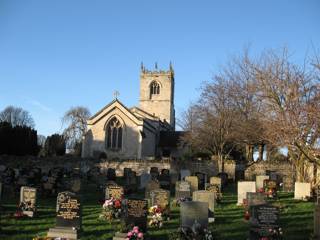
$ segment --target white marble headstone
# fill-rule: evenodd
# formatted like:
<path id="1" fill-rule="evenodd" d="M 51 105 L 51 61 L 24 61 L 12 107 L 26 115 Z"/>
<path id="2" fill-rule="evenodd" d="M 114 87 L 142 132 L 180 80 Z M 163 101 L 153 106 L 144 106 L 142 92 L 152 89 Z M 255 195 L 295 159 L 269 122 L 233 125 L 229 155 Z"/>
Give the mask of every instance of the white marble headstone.
<path id="1" fill-rule="evenodd" d="M 246 197 L 247 192 L 256 192 L 256 182 L 252 181 L 240 181 L 242 182 L 238 182 L 238 198 L 237 205 L 241 205 L 243 204 L 243 200 L 247 198 Z"/>
<path id="2" fill-rule="evenodd" d="M 311 197 L 311 183 L 301 182 L 295 182 L 295 188 L 294 195 L 294 199 L 301 200 L 306 200 L 306 199 Z"/>

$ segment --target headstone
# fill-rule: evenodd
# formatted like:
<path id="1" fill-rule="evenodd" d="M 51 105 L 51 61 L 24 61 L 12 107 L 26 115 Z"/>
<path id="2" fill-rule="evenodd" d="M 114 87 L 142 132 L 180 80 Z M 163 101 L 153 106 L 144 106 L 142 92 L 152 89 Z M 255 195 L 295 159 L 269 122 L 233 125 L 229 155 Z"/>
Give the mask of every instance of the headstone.
<path id="1" fill-rule="evenodd" d="M 147 200 L 145 200 L 130 198 L 131 199 L 126 199 L 125 206 L 125 215 L 124 220 L 126 225 L 129 226 L 138 226 L 141 231 L 146 232 L 147 226 L 148 205 L 148 204 Z"/>
<path id="2" fill-rule="evenodd" d="M 157 179 L 159 175 L 159 171 L 157 167 L 151 167 L 150 172 L 151 178 L 153 179 Z"/>
<path id="3" fill-rule="evenodd" d="M 243 204 L 246 197 L 247 192 L 256 192 L 256 183 L 252 181 L 241 181 L 243 182 L 238 182 L 238 198 L 237 205 L 241 205 Z"/>
<path id="4" fill-rule="evenodd" d="M 26 215 L 30 217 L 33 217 L 36 211 L 37 190 L 36 188 L 35 188 L 23 186 L 20 190 L 20 207 L 24 215 Z"/>
<path id="5" fill-rule="evenodd" d="M 108 168 L 107 173 L 107 179 L 110 180 L 115 181 L 116 179 L 116 170 L 112 168 Z"/>
<path id="6" fill-rule="evenodd" d="M 216 185 L 220 186 L 219 187 L 221 191 L 222 183 L 221 178 L 220 177 L 216 177 L 214 176 L 210 178 L 210 184 Z"/>
<path id="7" fill-rule="evenodd" d="M 269 176 L 267 175 L 257 175 L 256 178 L 256 189 L 258 190 L 263 188 L 264 186 L 264 180 L 269 180 Z"/>
<path id="8" fill-rule="evenodd" d="M 175 185 L 178 180 L 179 182 L 179 175 L 176 173 L 170 173 L 170 181 L 172 185 Z"/>
<path id="9" fill-rule="evenodd" d="M 193 192 L 198 190 L 198 177 L 194 176 L 187 176 L 186 178 L 185 176 L 185 181 L 189 182 L 191 187 L 191 193 L 193 193 Z"/>
<path id="10" fill-rule="evenodd" d="M 80 178 L 76 178 L 72 180 L 71 181 L 71 191 L 76 193 L 80 192 L 81 188 L 81 180 Z"/>
<path id="11" fill-rule="evenodd" d="M 262 205 L 255 205 L 251 207 L 250 212 L 251 212 L 250 219 L 250 226 L 249 239 L 251 240 L 270 239 L 274 239 L 273 235 L 275 231 L 279 231 L 279 208 L 277 207 L 266 204 Z"/>
<path id="12" fill-rule="evenodd" d="M 200 172 L 196 172 L 195 174 L 198 178 L 198 188 L 199 190 L 203 190 L 205 189 L 205 185 L 207 181 L 207 175 L 204 173 Z"/>
<path id="13" fill-rule="evenodd" d="M 146 199 L 150 199 L 150 192 L 153 190 L 160 189 L 160 183 L 156 180 L 150 180 L 147 184 L 145 190 L 145 197 Z"/>
<path id="14" fill-rule="evenodd" d="M 227 186 L 228 180 L 228 174 L 225 172 L 221 172 L 216 175 L 221 178 L 222 189 L 226 184 Z"/>
<path id="15" fill-rule="evenodd" d="M 59 238 L 74 239 L 78 239 L 79 235 L 79 231 L 81 230 L 81 209 L 80 200 L 78 196 L 74 193 L 66 191 L 67 192 L 60 192 L 57 197 L 56 216 L 56 228 L 50 228 L 47 236 L 51 238 Z"/>
<path id="16" fill-rule="evenodd" d="M 181 202 L 180 209 L 180 219 L 181 223 L 180 224 L 182 228 L 191 228 L 196 224 L 200 224 L 202 228 L 207 228 L 208 224 L 208 203 L 202 202 L 191 201 L 189 202 Z"/>
<path id="17" fill-rule="evenodd" d="M 122 199 L 124 194 L 124 190 L 122 186 L 112 185 L 110 185 L 106 187 L 105 194 L 105 199 L 109 199 L 111 198 L 118 199 Z"/>
<path id="18" fill-rule="evenodd" d="M 292 176 L 283 176 L 283 191 L 288 192 L 293 192 L 294 190 L 294 180 Z"/>
<path id="19" fill-rule="evenodd" d="M 123 171 L 123 177 L 126 178 L 128 176 L 129 172 L 133 171 L 132 170 L 131 168 L 124 168 Z"/>
<path id="20" fill-rule="evenodd" d="M 152 190 L 150 193 L 151 206 L 155 206 L 156 205 L 163 209 L 170 209 L 170 192 L 166 190 L 162 189 L 158 189 L 156 190 Z"/>
<path id="21" fill-rule="evenodd" d="M 294 199 L 301 200 L 305 200 L 311 197 L 311 185 L 310 183 L 300 182 L 295 182 L 295 186 Z"/>
<path id="22" fill-rule="evenodd" d="M 140 189 L 141 189 L 145 188 L 147 184 L 151 179 L 151 175 L 148 173 L 142 173 L 140 177 Z"/>
<path id="23" fill-rule="evenodd" d="M 186 169 L 181 169 L 180 172 L 180 180 L 185 180 L 185 177 L 192 175 L 191 174 L 190 170 Z"/>
<path id="24" fill-rule="evenodd" d="M 171 184 L 171 180 L 169 171 L 168 169 L 164 169 L 161 171 L 161 175 L 158 176 L 158 178 L 161 188 L 165 189 L 170 191 Z"/>
<path id="25" fill-rule="evenodd" d="M 209 222 L 213 222 L 214 221 L 214 217 L 215 199 L 215 194 L 212 192 L 207 191 L 203 190 L 199 190 L 201 191 L 197 191 L 193 192 L 193 198 L 192 196 L 193 201 L 196 201 L 208 203 L 208 210 Z"/>
<path id="26" fill-rule="evenodd" d="M 247 197 L 246 195 L 247 203 L 248 208 L 252 207 L 250 206 L 265 204 L 267 203 L 265 194 L 264 193 L 256 192 L 247 192 Z"/>
<path id="27" fill-rule="evenodd" d="M 211 192 L 213 192 L 215 195 L 215 197 L 217 201 L 221 200 L 222 196 L 221 190 L 220 189 L 220 185 L 207 183 L 206 185 L 206 189 L 204 190 Z"/>
<path id="28" fill-rule="evenodd" d="M 176 181 L 175 194 L 175 198 L 178 199 L 183 198 L 187 198 L 191 197 L 191 187 L 189 182 L 185 181 L 178 181 L 177 183 Z"/>

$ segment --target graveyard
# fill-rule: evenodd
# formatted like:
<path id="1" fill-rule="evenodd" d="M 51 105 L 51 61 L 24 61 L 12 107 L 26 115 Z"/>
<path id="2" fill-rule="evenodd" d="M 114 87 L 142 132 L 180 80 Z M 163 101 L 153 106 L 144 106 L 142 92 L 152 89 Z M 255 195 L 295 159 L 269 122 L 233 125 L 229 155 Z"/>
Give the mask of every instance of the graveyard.
<path id="1" fill-rule="evenodd" d="M 267 190 L 270 185 L 275 186 L 268 176 L 256 176 L 257 181 L 245 181 L 222 183 L 221 178 L 214 176 L 210 178 L 205 174 L 198 172 L 193 175 L 189 170 L 181 170 L 180 176 L 171 175 L 169 170 L 165 169 L 160 173 L 157 168 L 151 168 L 150 172 L 137 176 L 131 169 L 125 168 L 122 176 L 117 176 L 114 169 L 108 169 L 105 174 L 101 174 L 97 176 L 86 174 L 79 175 L 71 173 L 66 179 L 73 183 L 63 187 L 63 180 L 56 189 L 45 184 L 41 186 L 32 180 L 33 186 L 38 186 L 37 188 L 21 186 L 20 191 L 12 192 L 6 185 L 2 183 L 1 210 L 1 226 L 0 239 L 55 239 L 59 236 L 65 239 L 125 239 L 128 229 L 121 234 L 127 225 L 138 226 L 144 235 L 144 239 L 188 239 L 177 233 L 181 227 L 192 226 L 195 221 L 210 232 L 212 238 L 199 237 L 195 239 L 263 239 L 259 237 L 250 237 L 251 221 L 253 213 L 250 207 L 262 207 L 261 215 L 270 217 L 270 212 L 276 211 L 276 227 L 281 229 L 281 236 L 267 239 L 311 239 L 313 235 L 314 199 L 310 198 L 304 199 L 306 193 L 305 186 L 297 191 L 283 191 L 276 182 L 276 195 L 269 195 L 269 191 L 263 192 L 255 188 L 262 184 Z M 110 216 L 106 218 L 102 213 L 104 201 L 110 199 L 122 199 L 119 209 L 119 215 Z M 158 206 L 162 215 L 161 224 L 150 216 L 150 206 Z M 17 215 L 20 201 L 32 202 L 32 207 L 25 208 Z M 49 178 L 63 177 L 60 173 L 61 169 L 55 169 Z M 55 191 L 52 195 L 42 187 Z M 250 210 L 250 216 L 247 215 Z"/>

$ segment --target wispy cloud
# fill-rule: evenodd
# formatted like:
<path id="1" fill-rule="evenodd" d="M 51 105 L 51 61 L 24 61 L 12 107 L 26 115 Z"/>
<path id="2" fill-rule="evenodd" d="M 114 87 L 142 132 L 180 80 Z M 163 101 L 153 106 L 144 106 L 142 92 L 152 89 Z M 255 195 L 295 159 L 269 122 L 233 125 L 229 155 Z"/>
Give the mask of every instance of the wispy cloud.
<path id="1" fill-rule="evenodd" d="M 52 112 L 53 110 L 49 107 L 43 104 L 36 100 L 32 100 L 28 101 L 31 102 L 29 103 L 37 107 L 46 112 Z"/>

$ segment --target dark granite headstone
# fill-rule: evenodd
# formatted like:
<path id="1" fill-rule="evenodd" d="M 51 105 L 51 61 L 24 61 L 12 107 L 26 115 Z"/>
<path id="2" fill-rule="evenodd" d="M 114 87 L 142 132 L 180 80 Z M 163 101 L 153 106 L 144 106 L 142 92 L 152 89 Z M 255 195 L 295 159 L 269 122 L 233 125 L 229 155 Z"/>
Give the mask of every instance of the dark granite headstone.
<path id="1" fill-rule="evenodd" d="M 192 226 L 196 223 L 200 224 L 202 228 L 207 228 L 208 224 L 208 203 L 202 202 L 192 201 L 190 202 L 181 202 L 180 209 L 180 218 L 181 224 L 180 222 L 181 227 L 186 228 L 192 228 Z"/>
<path id="2" fill-rule="evenodd" d="M 250 211 L 251 212 L 250 217 L 250 235 L 249 239 L 252 240 L 259 240 L 264 237 L 271 237 L 274 232 L 279 230 L 279 208 L 271 205 L 265 204 L 261 204 L 263 205 L 257 205 L 251 206 Z"/>
<path id="3" fill-rule="evenodd" d="M 207 175 L 204 173 L 200 172 L 196 172 L 195 174 L 198 178 L 198 190 L 204 190 L 205 188 L 205 184 L 207 181 Z"/>
<path id="4" fill-rule="evenodd" d="M 148 205 L 148 204 L 147 200 L 145 200 L 130 198 L 131 199 L 126 199 L 124 206 L 125 206 L 125 214 L 124 218 L 125 224 L 131 228 L 131 226 L 138 226 L 141 231 L 146 232 L 147 226 Z"/>
<path id="5" fill-rule="evenodd" d="M 159 171 L 157 167 L 151 167 L 150 172 L 151 178 L 153 179 L 157 179 L 159 175 Z"/>
<path id="6" fill-rule="evenodd" d="M 80 200 L 78 196 L 74 193 L 70 192 L 61 192 L 58 194 L 57 201 L 57 205 L 56 226 L 59 227 L 68 227 L 72 228 L 81 229 L 81 209 Z"/>
<path id="7" fill-rule="evenodd" d="M 132 170 L 131 168 L 124 168 L 123 171 L 123 177 L 126 178 L 128 176 L 129 172 L 133 171 Z"/>
<path id="8" fill-rule="evenodd" d="M 183 198 L 187 198 L 191 197 L 191 187 L 189 182 L 185 181 L 178 181 L 176 182 L 175 193 L 175 198 L 178 199 Z"/>
<path id="9" fill-rule="evenodd" d="M 158 179 L 160 183 L 161 188 L 165 189 L 170 191 L 171 183 L 171 179 L 170 174 L 168 169 L 164 169 L 161 171 L 161 175 L 158 176 Z"/>

